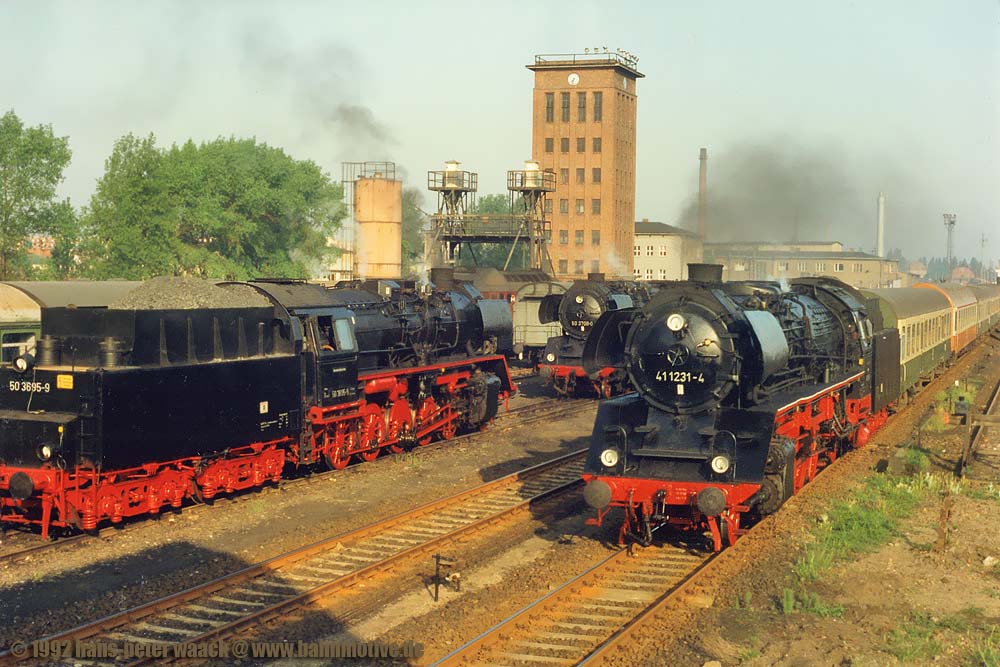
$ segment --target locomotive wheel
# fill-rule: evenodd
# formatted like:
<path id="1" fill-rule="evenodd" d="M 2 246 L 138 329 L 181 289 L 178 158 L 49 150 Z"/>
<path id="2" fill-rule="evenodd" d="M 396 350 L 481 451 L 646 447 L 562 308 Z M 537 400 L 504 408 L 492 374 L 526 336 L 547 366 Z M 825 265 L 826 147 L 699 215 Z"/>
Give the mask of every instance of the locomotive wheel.
<path id="1" fill-rule="evenodd" d="M 416 416 L 417 429 L 423 429 L 429 422 L 433 420 L 435 414 L 438 410 L 438 406 L 432 397 L 427 397 L 421 404 Z M 433 439 L 433 434 L 430 434 L 418 440 L 418 446 L 424 446 L 429 445 Z"/>
<path id="2" fill-rule="evenodd" d="M 350 431 L 346 431 L 342 426 L 338 427 L 337 438 L 340 444 L 327 451 L 324 455 L 324 460 L 329 468 L 339 470 L 346 468 L 350 461 L 350 450 L 353 449 L 356 443 L 356 434 Z"/>
<path id="3" fill-rule="evenodd" d="M 362 410 L 360 445 L 363 451 L 358 454 L 362 460 L 369 462 L 374 461 L 380 453 L 380 444 L 385 438 L 385 422 L 381 408 L 374 404 L 368 404 Z"/>

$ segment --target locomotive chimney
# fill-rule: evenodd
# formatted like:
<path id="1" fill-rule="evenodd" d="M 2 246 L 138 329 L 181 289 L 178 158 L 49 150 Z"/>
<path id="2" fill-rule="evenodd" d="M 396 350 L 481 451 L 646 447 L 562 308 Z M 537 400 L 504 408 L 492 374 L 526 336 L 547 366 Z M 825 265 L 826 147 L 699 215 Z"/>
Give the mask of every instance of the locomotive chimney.
<path id="1" fill-rule="evenodd" d="M 698 236 L 704 241 L 706 237 L 707 197 L 707 149 L 703 147 L 700 150 L 699 188 L 698 203 Z"/>
<path id="2" fill-rule="evenodd" d="M 719 264 L 699 263 L 688 263 L 688 279 L 693 282 L 714 283 L 722 283 L 723 265 Z"/>
<path id="3" fill-rule="evenodd" d="M 605 278 L 605 274 L 602 272 L 592 272 L 588 274 L 588 281 L 593 282 L 604 282 Z"/>
<path id="4" fill-rule="evenodd" d="M 433 267 L 430 272 L 430 281 L 437 289 L 451 289 L 454 285 L 454 267 Z"/>

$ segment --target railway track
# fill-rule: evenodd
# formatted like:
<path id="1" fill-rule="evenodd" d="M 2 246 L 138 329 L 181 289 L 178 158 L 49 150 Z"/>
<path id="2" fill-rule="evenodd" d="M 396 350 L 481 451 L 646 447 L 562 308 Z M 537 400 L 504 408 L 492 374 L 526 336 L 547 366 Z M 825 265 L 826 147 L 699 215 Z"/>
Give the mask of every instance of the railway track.
<path id="1" fill-rule="evenodd" d="M 962 477 L 966 475 L 969 468 L 976 458 L 979 449 L 990 427 L 990 422 L 985 420 L 972 425 L 969 439 L 960 456 L 956 468 L 957 477 Z M 995 419 L 1000 413 L 1000 381 L 994 388 L 984 409 L 984 416 L 988 419 Z"/>
<path id="2" fill-rule="evenodd" d="M 92 533 L 77 533 L 44 541 L 37 535 L 18 530 L 8 530 L 4 538 L 14 542 L 13 548 L 0 552 L 0 565 L 12 563 L 98 539 L 112 538 L 120 533 L 151 526 L 150 517 L 144 517 L 122 524 L 103 527 Z M 412 452 L 432 449 L 505 431 L 542 420 L 557 419 L 578 411 L 581 403 L 595 403 L 584 399 L 568 401 L 559 397 L 540 401 L 499 413 L 487 429 L 454 437 L 446 440 L 438 440 L 426 446 L 413 448 Z M 336 474 L 350 474 L 365 469 L 363 464 L 355 464 L 344 470 L 325 470 L 302 476 L 282 480 L 279 487 L 286 490 L 290 487 L 316 483 Z M 242 493 L 230 496 L 219 496 L 212 505 L 244 502 L 249 499 L 260 498 L 260 494 L 274 491 L 275 487 L 268 486 L 255 489 L 255 493 Z M 192 501 L 173 513 L 202 511 L 211 505 Z M 23 547 L 18 542 L 27 542 Z"/>
<path id="3" fill-rule="evenodd" d="M 59 642 L 89 639 L 109 642 L 178 643 L 216 640 L 257 625 L 334 594 L 368 578 L 390 572 L 392 568 L 426 554 L 446 542 L 465 537 L 494 524 L 529 513 L 532 505 L 579 485 L 585 451 L 578 451 L 415 509 L 369 526 L 309 545 L 192 588 L 45 638 L 44 641 Z M 0 654 L 0 664 L 11 664 L 19 660 L 8 652 Z M 65 664 L 87 664 L 86 660 L 74 657 Z M 129 665 L 147 664 L 141 660 Z"/>
<path id="4" fill-rule="evenodd" d="M 539 665 L 575 665 L 586 659 L 615 636 L 625 632 L 651 609 L 673 594 L 681 584 L 711 560 L 711 555 L 675 546 L 634 551 L 622 549 L 436 662 L 431 667 L 509 666 L 526 664 Z"/>

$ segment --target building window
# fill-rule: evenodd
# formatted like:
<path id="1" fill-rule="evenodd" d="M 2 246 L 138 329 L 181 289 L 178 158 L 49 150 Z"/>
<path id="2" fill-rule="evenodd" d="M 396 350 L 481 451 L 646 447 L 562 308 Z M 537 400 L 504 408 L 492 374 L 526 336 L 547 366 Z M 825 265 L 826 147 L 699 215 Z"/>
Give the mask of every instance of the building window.
<path id="1" fill-rule="evenodd" d="M 577 95 L 578 121 L 581 122 L 586 122 L 586 92 L 579 92 Z"/>
<path id="2" fill-rule="evenodd" d="M 800 272 L 804 272 L 808 270 L 808 265 L 804 262 L 800 262 L 798 265 L 798 269 Z"/>
<path id="3" fill-rule="evenodd" d="M 569 153 L 569 138 L 561 138 L 560 143 L 560 149 L 562 153 Z"/>
<path id="4" fill-rule="evenodd" d="M 734 262 L 734 271 L 746 271 L 746 265 L 744 261 L 738 260 Z"/>
<path id="5" fill-rule="evenodd" d="M 585 168 L 576 168 L 576 182 L 579 184 L 585 184 Z"/>
<path id="6" fill-rule="evenodd" d="M 659 268 L 659 279 L 662 280 L 666 280 L 667 274 L 666 269 L 661 268 L 660 270 Z"/>
<path id="7" fill-rule="evenodd" d="M 562 112 L 561 117 L 563 122 L 570 122 L 570 95 L 567 91 L 561 94 L 561 106 Z"/>
<path id="8" fill-rule="evenodd" d="M 546 153 L 554 153 L 554 138 L 550 137 L 547 137 L 544 144 Z"/>
<path id="9" fill-rule="evenodd" d="M 586 149 L 586 141 L 584 137 L 578 137 L 576 141 L 576 151 L 579 153 L 584 153 Z"/>
<path id="10" fill-rule="evenodd" d="M 597 215 L 601 213 L 601 199 L 592 199 L 592 214 Z"/>
<path id="11" fill-rule="evenodd" d="M 594 108 L 593 119 L 596 122 L 600 122 L 602 119 L 602 115 L 603 97 L 602 92 L 594 92 L 593 95 Z"/>
<path id="12" fill-rule="evenodd" d="M 659 248 L 659 255 L 662 257 L 666 257 L 668 254 L 666 245 L 660 245 Z"/>
<path id="13" fill-rule="evenodd" d="M 553 209 L 553 200 L 546 198 L 544 201 L 544 213 L 552 213 Z"/>
<path id="14" fill-rule="evenodd" d="M 641 278 L 641 269 L 639 268 L 634 268 L 634 277 L 637 279 Z"/>
<path id="15" fill-rule="evenodd" d="M 569 184 L 569 168 L 560 168 L 560 184 Z"/>
<path id="16" fill-rule="evenodd" d="M 554 122 L 554 93 L 545 93 L 545 118 L 546 122 Z"/>
<path id="17" fill-rule="evenodd" d="M 837 272 L 843 272 L 845 267 L 844 263 L 841 263 L 837 262 L 839 263 L 834 263 L 834 271 Z"/>
<path id="18" fill-rule="evenodd" d="M 584 270 L 584 260 L 579 259 L 574 261 L 574 274 L 582 274 Z"/>
<path id="19" fill-rule="evenodd" d="M 647 248 L 647 256 L 651 256 L 650 257 L 654 256 L 654 246 L 652 245 L 648 245 Z"/>
<path id="20" fill-rule="evenodd" d="M 592 183 L 601 183 L 601 168 L 592 168 Z"/>
<path id="21" fill-rule="evenodd" d="M 561 259 L 558 261 L 559 267 L 559 274 L 566 274 L 568 271 L 568 261 L 565 259 Z"/>
<path id="22" fill-rule="evenodd" d="M 581 215 L 585 213 L 584 200 L 582 199 L 575 199 L 575 206 L 576 214 Z"/>
<path id="23" fill-rule="evenodd" d="M 600 244 L 600 230 L 592 230 L 591 235 L 591 243 L 596 246 Z"/>
<path id="24" fill-rule="evenodd" d="M 593 144 L 592 149 L 594 153 L 600 153 L 602 148 L 601 141 L 601 137 L 595 137 L 592 141 Z"/>
<path id="25" fill-rule="evenodd" d="M 592 272 L 596 273 L 600 271 L 600 264 L 599 260 L 591 260 L 591 272 Z"/>
<path id="26" fill-rule="evenodd" d="M 568 214 L 569 208 L 568 199 L 560 199 L 560 214 Z"/>
<path id="27" fill-rule="evenodd" d="M 584 245 L 584 230 L 575 230 L 575 245 Z"/>
<path id="28" fill-rule="evenodd" d="M 824 271 L 826 270 L 825 266 L 825 262 L 817 262 L 816 265 L 816 270 L 819 271 Z"/>
<path id="29" fill-rule="evenodd" d="M 568 230 L 559 230 L 559 241 L 560 245 L 568 245 Z"/>
<path id="30" fill-rule="evenodd" d="M 642 248 L 641 245 L 635 245 L 634 248 L 634 256 L 641 256 L 642 252 Z"/>
<path id="31" fill-rule="evenodd" d="M 861 263 L 854 263 L 853 268 L 854 272 L 861 273 L 863 270 L 863 264 Z"/>
<path id="32" fill-rule="evenodd" d="M 648 281 L 653 279 L 653 269 L 651 268 L 647 268 L 645 277 Z"/>

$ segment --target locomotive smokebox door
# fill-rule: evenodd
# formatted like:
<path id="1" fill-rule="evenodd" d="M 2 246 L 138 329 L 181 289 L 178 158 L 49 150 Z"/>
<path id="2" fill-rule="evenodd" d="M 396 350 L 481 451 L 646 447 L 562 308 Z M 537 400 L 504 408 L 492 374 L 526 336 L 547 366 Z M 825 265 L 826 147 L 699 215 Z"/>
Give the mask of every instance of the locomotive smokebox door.
<path id="1" fill-rule="evenodd" d="M 357 395 L 358 369 L 358 348 L 354 332 L 354 315 L 347 309 L 335 308 L 314 311 L 310 316 L 308 326 L 310 335 L 315 343 L 316 357 L 316 395 L 319 402 L 323 407 L 355 399 Z"/>

